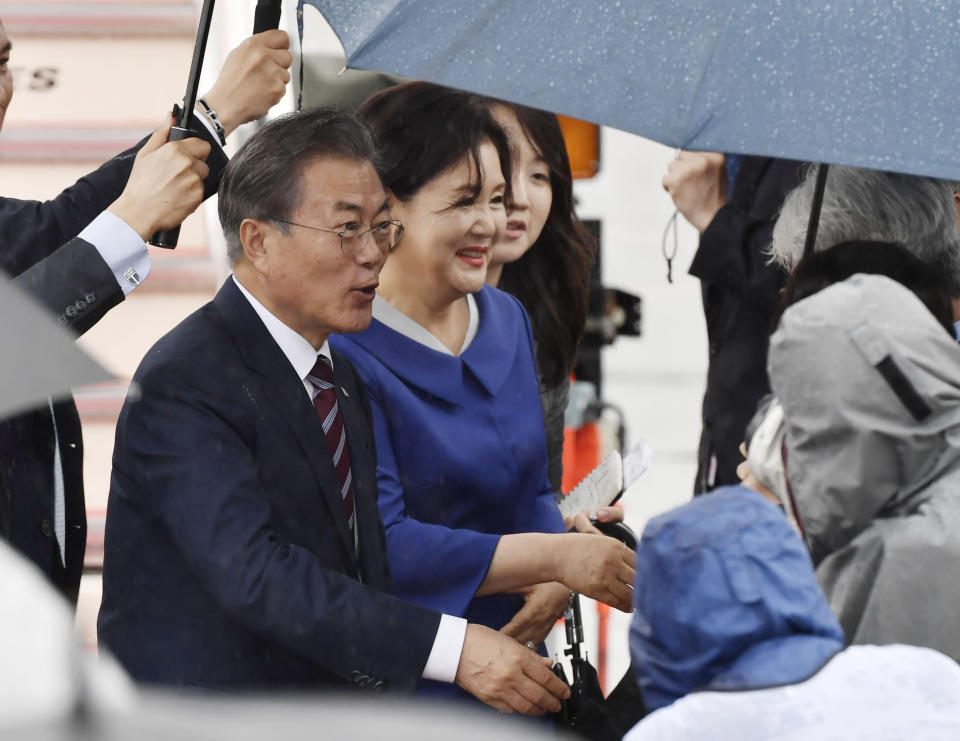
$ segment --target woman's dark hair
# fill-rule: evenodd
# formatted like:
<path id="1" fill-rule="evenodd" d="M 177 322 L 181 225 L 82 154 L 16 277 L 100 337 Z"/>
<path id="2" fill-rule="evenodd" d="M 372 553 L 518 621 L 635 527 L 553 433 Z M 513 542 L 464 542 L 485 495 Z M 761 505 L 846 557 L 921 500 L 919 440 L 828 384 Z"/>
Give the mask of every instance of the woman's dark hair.
<path id="1" fill-rule="evenodd" d="M 538 366 L 544 381 L 554 385 L 569 375 L 575 365 L 577 346 L 584 331 L 589 295 L 589 278 L 596 252 L 596 240 L 575 215 L 571 170 L 563 135 L 557 118 L 554 114 L 502 101 L 487 100 L 488 106 L 503 105 L 513 112 L 534 150 L 543 158 L 549 169 L 552 192 L 552 205 L 545 225 L 536 243 L 518 260 L 504 265 L 498 287 L 516 296 L 528 311 L 537 345 Z"/>
<path id="2" fill-rule="evenodd" d="M 478 196 L 483 186 L 479 149 L 488 139 L 496 148 L 505 180 L 508 201 L 511 191 L 511 158 L 508 138 L 494 118 L 474 95 L 426 82 L 412 82 L 384 90 L 366 100 L 356 111 L 360 118 L 373 131 L 379 142 L 381 159 L 380 175 L 383 185 L 402 201 L 408 200 L 426 183 L 468 155 L 474 166 L 475 180 L 471 185 L 473 198 Z"/>
<path id="3" fill-rule="evenodd" d="M 953 315 L 948 284 L 936 270 L 910 252 L 902 245 L 896 243 L 860 240 L 841 243 L 822 251 L 806 256 L 799 262 L 787 281 L 779 308 L 773 320 L 773 329 L 775 329 L 784 311 L 791 305 L 831 285 L 845 280 L 859 273 L 883 275 L 903 285 L 916 295 L 953 339 L 954 335 Z"/>

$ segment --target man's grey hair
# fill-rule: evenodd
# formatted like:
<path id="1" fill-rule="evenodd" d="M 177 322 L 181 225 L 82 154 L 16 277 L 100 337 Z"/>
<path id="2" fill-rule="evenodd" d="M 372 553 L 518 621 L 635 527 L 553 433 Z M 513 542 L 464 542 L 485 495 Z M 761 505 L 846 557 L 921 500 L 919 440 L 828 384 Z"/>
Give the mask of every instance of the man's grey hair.
<path id="1" fill-rule="evenodd" d="M 954 200 L 956 182 L 859 168 L 831 165 L 829 169 L 814 251 L 820 251 L 849 240 L 870 240 L 899 243 L 942 275 L 952 296 L 960 296 L 960 232 Z M 787 195 L 774 229 L 770 251 L 773 260 L 790 270 L 802 259 L 811 207 L 817 169 L 814 165 L 808 171 L 802 183 Z"/>
<path id="2" fill-rule="evenodd" d="M 274 222 L 283 234 L 289 233 L 290 226 L 277 220 L 288 220 L 301 202 L 300 183 L 303 169 L 318 158 L 332 157 L 371 163 L 380 170 L 375 140 L 369 129 L 355 116 L 330 108 L 319 108 L 313 110 L 288 114 L 271 121 L 245 143 L 226 167 L 219 188 L 218 212 L 226 241 L 228 259 L 233 266 L 243 254 L 239 231 L 240 224 L 248 218 Z"/>

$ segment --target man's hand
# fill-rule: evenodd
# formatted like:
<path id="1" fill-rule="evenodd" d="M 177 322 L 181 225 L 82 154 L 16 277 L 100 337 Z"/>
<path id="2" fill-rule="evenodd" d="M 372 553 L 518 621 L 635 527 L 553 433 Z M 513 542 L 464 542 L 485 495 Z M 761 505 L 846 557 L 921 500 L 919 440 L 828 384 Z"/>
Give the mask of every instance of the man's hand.
<path id="1" fill-rule="evenodd" d="M 521 644 L 532 643 L 538 647 L 565 611 L 570 601 L 570 590 L 562 584 L 555 582 L 533 585 L 524 591 L 524 605 L 500 631 Z"/>
<path id="2" fill-rule="evenodd" d="M 564 524 L 567 531 L 602 535 L 604 534 L 590 522 L 591 517 L 603 523 L 623 522 L 624 516 L 622 508 L 614 506 L 599 507 L 593 514 L 587 510 L 564 516 Z"/>
<path id="3" fill-rule="evenodd" d="M 559 557 L 556 567 L 557 579 L 572 590 L 591 598 L 603 602 L 624 612 L 632 612 L 633 583 L 635 576 L 635 554 L 631 549 L 615 539 L 601 535 L 574 533 L 558 537 L 565 538 L 564 547 L 558 549 Z"/>
<path id="4" fill-rule="evenodd" d="M 557 712 L 561 709 L 560 700 L 570 697 L 570 688 L 550 671 L 550 660 L 540 656 L 503 634 L 481 625 L 468 624 L 455 680 L 456 684 L 485 703 L 505 713 L 519 712 L 528 715 L 541 715 L 546 712 Z"/>
<path id="5" fill-rule="evenodd" d="M 157 231 L 171 228 L 178 225 L 199 206 L 203 198 L 203 181 L 210 170 L 204 162 L 210 151 L 210 145 L 204 140 L 192 137 L 178 142 L 167 142 L 171 125 L 167 123 L 156 130 L 138 153 L 126 185 L 119 198 L 107 208 L 127 223 L 146 241 Z"/>
<path id="6" fill-rule="evenodd" d="M 667 173 L 662 180 L 663 187 L 671 196 L 677 209 L 699 232 L 705 231 L 716 214 L 727 202 L 725 158 L 723 154 L 715 153 L 688 152 L 684 151 L 679 154 L 678 158 L 668 165 Z"/>
<path id="7" fill-rule="evenodd" d="M 284 31 L 274 29 L 262 32 L 248 38 L 230 52 L 214 85 L 204 98 L 215 111 L 228 136 L 239 125 L 262 117 L 282 98 L 290 78 L 289 68 L 293 58 L 289 50 L 289 35 Z"/>

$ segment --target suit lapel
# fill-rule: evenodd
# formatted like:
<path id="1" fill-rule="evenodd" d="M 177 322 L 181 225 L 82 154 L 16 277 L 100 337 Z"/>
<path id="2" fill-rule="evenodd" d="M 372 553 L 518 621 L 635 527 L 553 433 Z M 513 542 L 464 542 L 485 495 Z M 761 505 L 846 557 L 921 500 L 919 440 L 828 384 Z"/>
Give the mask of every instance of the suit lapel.
<path id="1" fill-rule="evenodd" d="M 215 298 L 214 304 L 230 325 L 244 361 L 250 367 L 266 377 L 264 382 L 265 392 L 279 415 L 288 426 L 309 463 L 342 543 L 350 555 L 354 553 L 353 539 L 349 531 L 339 483 L 322 425 L 308 397 L 302 381 L 297 377 L 290 364 L 251 306 L 229 277 Z"/>

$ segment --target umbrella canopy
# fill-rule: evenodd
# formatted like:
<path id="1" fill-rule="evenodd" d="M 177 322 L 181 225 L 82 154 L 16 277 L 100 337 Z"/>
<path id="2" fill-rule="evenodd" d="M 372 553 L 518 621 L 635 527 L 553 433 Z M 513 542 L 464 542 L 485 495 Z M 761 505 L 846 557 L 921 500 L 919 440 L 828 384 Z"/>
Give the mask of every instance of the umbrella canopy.
<path id="1" fill-rule="evenodd" d="M 860 0 L 856 3 L 838 3 L 833 0 L 684 0 L 462 0 L 439 3 L 428 0 L 299 0 L 318 8 L 343 42 L 349 67 L 405 75 L 526 104 L 636 133 L 674 147 L 825 162 L 960 179 L 960 149 L 955 124 L 960 118 L 960 11 L 954 3 L 925 0 Z"/>
<path id="2" fill-rule="evenodd" d="M 0 370 L 0 417 L 4 417 L 27 408 L 46 403 L 47 397 L 58 397 L 67 395 L 72 387 L 111 380 L 114 376 L 74 344 L 75 337 L 57 324 L 53 317 L 0 274 L 0 339 L 4 361 Z"/>

